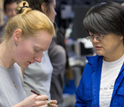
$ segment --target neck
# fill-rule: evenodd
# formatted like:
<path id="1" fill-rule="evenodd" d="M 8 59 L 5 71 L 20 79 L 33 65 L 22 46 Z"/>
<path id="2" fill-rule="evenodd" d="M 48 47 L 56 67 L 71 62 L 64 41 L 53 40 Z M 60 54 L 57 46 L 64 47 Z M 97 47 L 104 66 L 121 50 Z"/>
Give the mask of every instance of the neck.
<path id="1" fill-rule="evenodd" d="M 124 56 L 124 45 L 122 44 L 120 45 L 115 49 L 114 48 L 113 52 L 109 53 L 108 55 L 104 56 L 104 60 L 108 62 L 116 61 L 117 60 L 122 57 L 123 54 Z"/>
<path id="2" fill-rule="evenodd" d="M 118 55 L 117 55 L 114 57 L 115 56 L 111 57 L 104 57 L 104 61 L 110 62 L 115 61 L 122 57 L 124 54 L 123 52 L 122 54 Z"/>
<path id="3" fill-rule="evenodd" d="M 14 63 L 14 61 L 12 59 L 11 52 L 11 48 L 8 46 L 4 43 L 4 42 L 0 44 L 0 66 L 4 67 L 5 68 L 12 68 Z"/>

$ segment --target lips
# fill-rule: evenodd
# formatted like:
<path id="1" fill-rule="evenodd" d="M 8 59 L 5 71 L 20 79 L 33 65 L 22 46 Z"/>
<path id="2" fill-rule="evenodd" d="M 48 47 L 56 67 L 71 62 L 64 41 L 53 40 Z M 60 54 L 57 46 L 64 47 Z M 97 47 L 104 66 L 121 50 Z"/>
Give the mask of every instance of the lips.
<path id="1" fill-rule="evenodd" d="M 95 46 L 95 49 L 101 49 L 103 47 L 97 46 Z"/>
<path id="2" fill-rule="evenodd" d="M 31 64 L 31 62 L 27 62 L 30 64 Z"/>

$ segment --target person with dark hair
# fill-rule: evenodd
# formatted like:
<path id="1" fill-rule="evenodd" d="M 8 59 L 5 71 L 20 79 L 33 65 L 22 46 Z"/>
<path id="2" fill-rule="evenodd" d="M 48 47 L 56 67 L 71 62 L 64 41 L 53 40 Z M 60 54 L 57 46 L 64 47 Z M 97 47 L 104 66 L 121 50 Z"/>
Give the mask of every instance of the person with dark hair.
<path id="1" fill-rule="evenodd" d="M 31 64 L 27 69 L 24 69 L 24 87 L 28 95 L 33 94 L 28 91 L 32 89 L 32 88 L 36 91 L 42 94 L 50 95 L 49 96 L 49 98 L 57 100 L 59 107 L 64 100 L 63 97 L 63 93 L 64 77 L 66 62 L 66 54 L 64 48 L 56 43 L 56 37 L 54 37 L 49 47 L 47 52 L 43 54 L 42 62 L 40 63 L 34 62 L 36 63 Z M 32 9 L 41 11 L 42 12 L 46 15 L 47 15 L 51 22 L 56 23 L 54 22 L 56 14 L 55 10 L 56 4 L 56 0 L 26 0 L 29 4 Z M 50 63 L 51 65 L 52 63 L 53 68 L 53 72 L 50 70 L 51 66 Z M 49 61 L 49 57 L 51 62 L 51 64 Z M 35 79 L 34 77 L 35 75 Z M 48 58 L 45 58 L 46 57 Z"/>
<path id="2" fill-rule="evenodd" d="M 8 20 L 12 17 L 16 15 L 17 10 L 15 9 L 17 9 L 17 5 L 19 2 L 19 0 L 4 0 L 3 9 L 5 14 L 7 18 L 7 19 L 4 25 L 0 26 L 0 35 L 1 37 L 6 23 L 7 21 Z"/>
<path id="3" fill-rule="evenodd" d="M 28 97 L 27 97 L 22 85 L 23 80 L 22 79 L 21 67 L 23 68 L 27 68 L 30 64 L 36 62 L 34 61 L 41 62 L 41 58 L 43 53 L 43 51 L 47 50 L 51 42 L 52 38 L 55 34 L 55 30 L 53 25 L 47 16 L 40 12 L 36 10 L 31 9 L 26 1 L 24 1 L 18 4 L 17 10 L 19 14 L 11 18 L 7 23 L 5 27 L 5 30 L 2 38 L 2 42 L 0 45 L 0 107 L 46 107 L 50 104 L 50 107 L 59 107 L 56 105 L 58 101 L 54 100 L 49 101 L 47 95 L 41 95 L 37 93 L 32 90 L 34 94 Z"/>
<path id="4" fill-rule="evenodd" d="M 97 53 L 97 55 L 95 56 L 87 57 L 88 62 L 85 67 L 81 78 L 80 83 L 76 91 L 76 100 L 75 107 L 123 107 L 124 105 L 124 6 L 123 8 L 120 4 L 113 2 L 103 2 L 101 3 L 96 5 L 91 8 L 87 13 L 83 21 L 83 23 L 90 35 L 87 39 L 90 39 Z"/>
<path id="5" fill-rule="evenodd" d="M 6 15 L 8 19 L 9 19 L 14 16 L 15 16 L 17 12 L 16 8 L 17 10 L 17 4 L 18 4 L 20 0 L 4 0 L 4 12 Z"/>

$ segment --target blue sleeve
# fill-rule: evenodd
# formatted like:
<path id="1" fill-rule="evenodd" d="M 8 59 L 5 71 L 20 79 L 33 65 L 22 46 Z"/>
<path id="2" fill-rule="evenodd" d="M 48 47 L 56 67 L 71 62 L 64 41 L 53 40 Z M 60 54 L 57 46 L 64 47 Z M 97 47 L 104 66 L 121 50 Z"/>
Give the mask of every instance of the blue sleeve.
<path id="1" fill-rule="evenodd" d="M 75 107 L 86 107 L 86 106 L 83 96 L 83 80 L 82 82 L 83 78 L 82 77 L 79 85 L 79 86 L 76 91 L 75 96 L 76 100 Z"/>
<path id="2" fill-rule="evenodd" d="M 91 83 L 91 81 L 92 77 L 91 79 L 92 73 L 91 75 L 92 71 L 91 73 L 91 66 L 90 68 L 89 63 L 87 63 L 83 71 L 83 74 L 80 81 L 79 85 L 76 91 L 75 96 L 76 100 L 75 107 L 87 107 L 87 98 L 88 100 L 90 96 L 91 98 L 91 87 L 92 89 Z M 91 104 L 90 102 L 88 105 Z"/>

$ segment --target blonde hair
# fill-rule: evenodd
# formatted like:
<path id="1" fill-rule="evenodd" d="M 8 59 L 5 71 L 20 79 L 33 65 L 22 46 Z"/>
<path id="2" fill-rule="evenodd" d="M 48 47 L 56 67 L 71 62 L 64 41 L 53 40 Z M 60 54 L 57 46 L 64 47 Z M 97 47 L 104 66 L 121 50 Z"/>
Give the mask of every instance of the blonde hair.
<path id="1" fill-rule="evenodd" d="M 22 2 L 18 4 L 17 10 L 19 14 L 10 19 L 7 23 L 5 27 L 4 35 L 2 40 L 6 39 L 9 40 L 13 34 L 14 31 L 19 28 L 20 29 L 22 30 L 22 36 L 25 37 L 30 36 L 28 35 L 33 36 L 35 35 L 32 35 L 36 33 L 36 31 L 43 30 L 47 31 L 52 37 L 55 35 L 55 32 L 53 24 L 46 15 L 39 11 L 35 10 L 33 10 L 30 8 L 29 7 L 28 3 L 26 1 L 22 1 Z"/>

